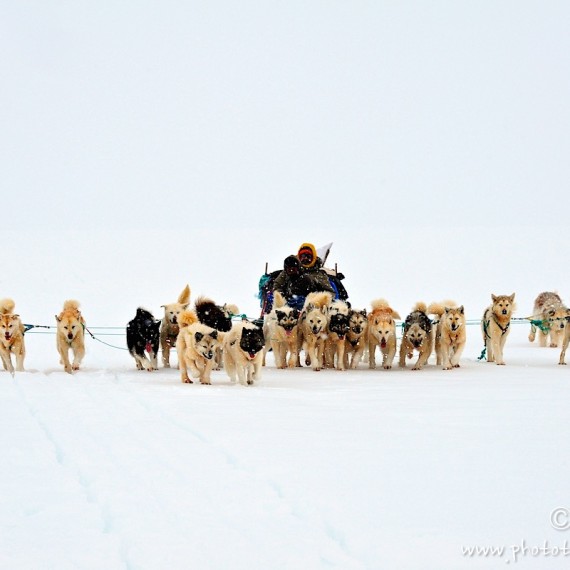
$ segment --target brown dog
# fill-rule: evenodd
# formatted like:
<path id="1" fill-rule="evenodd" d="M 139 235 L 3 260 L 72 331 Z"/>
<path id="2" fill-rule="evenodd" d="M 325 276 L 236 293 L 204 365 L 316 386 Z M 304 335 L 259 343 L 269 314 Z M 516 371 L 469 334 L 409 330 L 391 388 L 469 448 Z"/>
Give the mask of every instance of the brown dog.
<path id="1" fill-rule="evenodd" d="M 85 354 L 84 335 L 85 322 L 79 310 L 79 303 L 74 300 L 67 300 L 64 304 L 62 312 L 55 317 L 57 322 L 57 331 L 56 336 L 57 348 L 60 355 L 60 363 L 64 365 L 64 368 L 67 373 L 72 373 L 72 370 L 78 370 Z M 74 359 L 70 365 L 69 354 L 69 350 L 73 351 Z"/>
<path id="2" fill-rule="evenodd" d="M 515 309 L 515 293 L 509 296 L 505 295 L 501 295 L 497 296 L 492 294 L 492 304 L 485 310 L 482 321 L 482 328 L 483 338 L 487 352 L 487 362 L 494 362 L 498 365 L 505 365 L 503 355 L 503 351 L 506 340 L 510 331 L 510 325 L 512 314 Z"/>
<path id="3" fill-rule="evenodd" d="M 376 347 L 379 345 L 383 360 L 382 363 L 384 369 L 391 369 L 396 352 L 396 327 L 395 320 L 400 318 L 399 314 L 391 308 L 386 300 L 382 299 L 371 302 L 372 310 L 368 315 L 368 335 L 369 357 L 369 369 L 375 369 L 376 365 L 375 355 Z"/>
<path id="4" fill-rule="evenodd" d="M 446 302 L 441 304 L 433 303 L 428 307 L 428 314 L 436 315 L 438 318 L 436 329 L 435 348 L 437 365 L 442 365 L 444 370 L 449 370 L 460 367 L 459 361 L 465 346 L 466 340 L 466 323 L 463 306 L 457 307 L 455 303 L 451 302 Z"/>
<path id="5" fill-rule="evenodd" d="M 0 355 L 5 370 L 9 371 L 13 376 L 14 372 L 14 367 L 12 361 L 12 355 L 14 355 L 16 363 L 16 371 L 24 371 L 23 363 L 25 355 L 24 334 L 24 327 L 20 320 L 19 315 L 13 313 L 15 302 L 11 299 L 5 299 L 0 302 Z"/>

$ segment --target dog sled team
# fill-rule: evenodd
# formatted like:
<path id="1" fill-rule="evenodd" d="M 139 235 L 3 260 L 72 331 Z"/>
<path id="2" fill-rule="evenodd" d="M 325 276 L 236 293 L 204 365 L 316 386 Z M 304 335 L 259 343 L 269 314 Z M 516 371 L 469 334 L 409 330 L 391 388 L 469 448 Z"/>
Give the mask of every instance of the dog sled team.
<path id="1" fill-rule="evenodd" d="M 158 370 L 158 352 L 162 351 L 162 366 L 169 369 L 171 351 L 175 348 L 182 382 L 211 384 L 211 370 L 224 368 L 232 381 L 247 385 L 253 384 L 260 379 L 267 352 L 272 349 L 276 368 L 281 369 L 302 366 L 302 360 L 315 371 L 325 368 L 356 369 L 366 357 L 369 369 L 375 369 L 379 357 L 383 369 L 392 369 L 397 353 L 399 367 L 405 368 L 408 360 L 412 360 L 412 370 L 422 370 L 435 350 L 436 365 L 448 370 L 460 367 L 460 359 L 466 343 L 466 321 L 464 308 L 451 301 L 429 304 L 418 302 L 402 322 L 402 335 L 398 352 L 397 323 L 401 317 L 384 298 L 373 301 L 369 310 L 352 308 L 341 282 L 343 275 L 326 270 L 313 245 L 304 243 L 296 255 L 285 259 L 283 270 L 269 275 L 261 282 L 262 318 L 251 322 L 240 317 L 238 307 L 232 304 L 218 305 L 210 299 L 200 296 L 190 309 L 190 288 L 187 284 L 175 302 L 163 305 L 164 313 L 162 320 L 157 319 L 148 311 L 139 307 L 134 318 L 126 327 L 127 346 L 138 370 Z M 564 365 L 566 350 L 570 342 L 570 311 L 556 292 L 543 292 L 535 299 L 529 341 L 533 343 L 537 335 L 541 346 L 561 347 L 559 364 Z M 56 342 L 61 364 L 68 373 L 79 370 L 85 351 L 84 337 L 86 325 L 76 300 L 67 300 L 56 317 Z M 480 323 L 487 361 L 505 365 L 504 350 L 515 308 L 515 293 L 508 295 L 493 295 Z M 15 310 L 13 299 L 2 299 L 0 303 L 0 355 L 4 369 L 13 374 L 24 369 L 26 327 Z"/>

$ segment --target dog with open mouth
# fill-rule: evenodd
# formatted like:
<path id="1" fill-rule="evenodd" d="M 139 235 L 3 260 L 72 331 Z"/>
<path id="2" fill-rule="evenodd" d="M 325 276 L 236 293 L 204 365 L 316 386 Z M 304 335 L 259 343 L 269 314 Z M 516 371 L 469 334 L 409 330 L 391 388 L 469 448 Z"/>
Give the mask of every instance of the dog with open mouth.
<path id="1" fill-rule="evenodd" d="M 368 339 L 369 361 L 369 369 L 376 369 L 376 347 L 379 347 L 382 358 L 382 365 L 384 369 L 391 369 L 396 352 L 397 341 L 396 336 L 396 319 L 400 319 L 400 315 L 393 309 L 385 299 L 378 299 L 371 302 L 372 311 L 368 314 Z"/>
<path id="2" fill-rule="evenodd" d="M 70 373 L 79 370 L 80 366 L 85 354 L 84 333 L 85 325 L 85 321 L 79 309 L 79 302 L 75 300 L 66 300 L 64 304 L 62 312 L 55 317 L 57 323 L 56 342 L 58 351 L 60 355 L 60 364 L 63 364 L 65 372 Z M 73 363 L 70 363 L 69 356 L 70 349 L 73 355 Z"/>
<path id="3" fill-rule="evenodd" d="M 12 359 L 13 354 L 16 364 L 15 371 L 24 371 L 25 346 L 24 339 L 24 327 L 18 314 L 14 314 L 15 302 L 11 299 L 4 299 L 0 301 L 0 355 L 4 369 L 14 375 L 14 367 Z"/>
<path id="4" fill-rule="evenodd" d="M 265 344 L 263 360 L 264 364 L 267 351 L 271 346 L 273 352 L 276 366 L 278 369 L 291 368 L 297 366 L 299 345 L 298 332 L 299 311 L 287 305 L 286 300 L 280 292 L 274 290 L 273 308 L 270 314 L 266 316 L 264 323 Z"/>
<path id="5" fill-rule="evenodd" d="M 345 368 L 356 369 L 361 361 L 368 344 L 368 322 L 366 309 L 359 310 L 355 309 L 351 309 L 349 316 L 349 330 L 345 339 L 345 350 L 344 354 Z"/>
<path id="6" fill-rule="evenodd" d="M 251 385 L 257 382 L 261 379 L 261 375 L 263 359 L 263 351 L 265 343 L 264 335 L 261 328 L 248 321 L 244 320 L 234 324 L 230 332 L 225 335 L 223 343 L 224 357 L 224 366 L 226 371 L 232 382 L 238 381 L 243 385 Z"/>
<path id="7" fill-rule="evenodd" d="M 128 350 L 135 360 L 137 369 L 150 371 L 158 369 L 157 357 L 160 343 L 160 331 L 161 321 L 156 319 L 148 310 L 138 307 L 135 318 L 128 323 L 126 330 L 126 337 Z"/>
<path id="8" fill-rule="evenodd" d="M 327 368 L 336 368 L 339 370 L 345 370 L 345 341 L 350 329 L 350 319 L 349 315 L 350 311 L 348 304 L 343 301 L 335 300 L 332 304 L 332 312 L 329 306 L 328 333 L 325 342 L 325 364 Z"/>
<path id="9" fill-rule="evenodd" d="M 418 359 L 411 370 L 420 370 L 426 365 L 433 349 L 433 336 L 432 323 L 427 314 L 427 309 L 426 304 L 422 302 L 418 302 L 414 307 L 412 311 L 406 318 L 403 326 L 404 332 L 400 347 L 399 365 L 402 369 L 406 367 L 406 357 L 412 359 L 414 351 L 418 351 Z"/>
<path id="10" fill-rule="evenodd" d="M 305 362 L 307 366 L 311 366 L 314 371 L 319 371 L 323 368 L 324 360 L 324 347 L 328 332 L 328 307 L 332 300 L 332 294 L 328 292 L 315 292 L 307 295 L 299 320 L 300 333 L 299 343 L 305 353 Z"/>

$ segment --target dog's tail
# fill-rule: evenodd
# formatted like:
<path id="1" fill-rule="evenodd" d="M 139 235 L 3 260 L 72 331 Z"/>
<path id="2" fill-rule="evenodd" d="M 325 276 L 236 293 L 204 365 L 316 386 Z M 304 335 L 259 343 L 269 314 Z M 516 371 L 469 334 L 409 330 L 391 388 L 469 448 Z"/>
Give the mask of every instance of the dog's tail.
<path id="1" fill-rule="evenodd" d="M 14 301 L 10 298 L 8 298 L 0 300 L 0 314 L 12 314 L 15 307 L 15 305 Z"/>
<path id="2" fill-rule="evenodd" d="M 223 308 L 224 312 L 230 317 L 239 315 L 239 309 L 236 304 L 226 303 L 223 306 Z"/>
<path id="3" fill-rule="evenodd" d="M 333 293 L 322 291 L 324 292 L 317 292 L 309 293 L 306 298 L 305 302 L 305 306 L 308 306 L 310 304 L 320 309 L 330 304 L 333 298 Z"/>
<path id="4" fill-rule="evenodd" d="M 275 308 L 280 308 L 285 306 L 286 304 L 286 300 L 283 296 L 279 291 L 275 291 L 273 292 L 274 298 L 274 302 L 273 304 Z"/>
<path id="5" fill-rule="evenodd" d="M 199 322 L 198 317 L 194 311 L 186 310 L 181 312 L 178 319 L 180 329 L 189 326 L 195 323 Z"/>
<path id="6" fill-rule="evenodd" d="M 188 284 L 187 284 L 181 293 L 178 298 L 178 303 L 181 304 L 189 304 L 191 292 Z"/>
<path id="7" fill-rule="evenodd" d="M 427 314 L 442 316 L 446 308 L 456 308 L 457 304 L 451 300 L 446 300 L 439 303 L 431 303 L 427 308 Z"/>
<path id="8" fill-rule="evenodd" d="M 427 313 L 427 309 L 428 310 L 425 302 L 420 301 L 415 304 L 412 310 L 415 311 L 419 311 L 425 313 Z"/>
<path id="9" fill-rule="evenodd" d="M 400 316 L 397 311 L 393 310 L 390 306 L 387 300 L 382 298 L 380 299 L 376 299 L 371 302 L 372 312 L 378 311 L 382 312 L 386 312 L 390 314 L 394 319 L 400 319 Z"/>
<path id="10" fill-rule="evenodd" d="M 71 310 L 78 311 L 80 304 L 77 300 L 66 300 L 64 303 L 63 308 L 64 312 L 66 310 Z"/>

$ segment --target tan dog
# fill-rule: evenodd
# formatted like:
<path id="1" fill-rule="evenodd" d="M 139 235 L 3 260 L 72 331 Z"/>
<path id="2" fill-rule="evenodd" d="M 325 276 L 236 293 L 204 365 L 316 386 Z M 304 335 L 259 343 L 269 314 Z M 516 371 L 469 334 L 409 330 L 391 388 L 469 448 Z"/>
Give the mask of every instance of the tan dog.
<path id="1" fill-rule="evenodd" d="M 412 358 L 414 350 L 417 350 L 419 354 L 418 359 L 412 370 L 419 370 L 426 365 L 433 348 L 432 322 L 426 314 L 427 310 L 425 303 L 419 302 L 415 306 L 410 314 L 406 317 L 403 328 L 404 332 L 400 347 L 399 366 L 406 367 L 406 358 Z"/>
<path id="2" fill-rule="evenodd" d="M 218 331 L 200 323 L 196 314 L 192 311 L 183 311 L 179 316 L 180 330 L 176 344 L 182 383 L 193 383 L 188 374 L 188 367 L 193 377 L 198 378 L 201 384 L 211 384 L 211 372 L 214 365 L 215 352 L 219 344 Z"/>
<path id="3" fill-rule="evenodd" d="M 12 355 L 14 355 L 16 363 L 16 371 L 24 371 L 23 363 L 25 355 L 24 332 L 24 327 L 20 319 L 19 315 L 13 313 L 15 302 L 11 299 L 3 299 L 0 303 L 0 355 L 5 370 L 9 371 L 13 376 L 14 372 L 14 367 L 12 361 Z"/>
<path id="4" fill-rule="evenodd" d="M 160 341 L 161 345 L 163 366 L 166 368 L 170 368 L 170 351 L 176 344 L 177 337 L 179 332 L 179 324 L 178 320 L 182 311 L 186 310 L 190 302 L 190 289 L 188 284 L 178 297 L 178 302 L 160 306 L 164 308 L 165 312 L 162 322 L 160 334 Z"/>
<path id="5" fill-rule="evenodd" d="M 553 347 L 559 347 L 563 341 L 567 322 L 566 317 L 567 309 L 564 305 L 559 295 L 555 292 L 541 292 L 535 300 L 533 310 L 533 318 L 536 320 L 541 320 L 543 328 L 539 331 L 539 345 L 542 347 L 548 346 Z M 531 331 L 528 338 L 530 342 L 534 342 L 536 336 L 537 328 L 534 324 L 531 324 Z"/>
<path id="6" fill-rule="evenodd" d="M 224 366 L 226 371 L 232 382 L 238 381 L 244 385 L 250 385 L 260 380 L 261 376 L 263 357 L 263 350 L 265 342 L 262 329 L 247 321 L 244 320 L 233 324 L 231 331 L 225 334 L 223 343 L 224 361 Z"/>
<path id="7" fill-rule="evenodd" d="M 55 317 L 57 322 L 57 331 L 56 336 L 57 348 L 60 355 L 60 364 L 64 364 L 64 368 L 67 373 L 72 373 L 72 370 L 78 370 L 85 354 L 84 335 L 85 322 L 79 308 L 79 302 L 74 300 L 67 300 L 64 304 L 62 312 Z M 69 356 L 69 349 L 73 352 L 74 358 L 73 363 L 70 365 Z"/>
<path id="8" fill-rule="evenodd" d="M 509 296 L 505 295 L 501 295 L 497 296 L 492 294 L 492 304 L 485 310 L 482 321 L 482 328 L 483 338 L 487 353 L 487 362 L 494 362 L 498 365 L 505 365 L 503 354 L 504 346 L 510 330 L 510 325 L 512 314 L 515 309 L 515 293 Z"/>
<path id="9" fill-rule="evenodd" d="M 564 331 L 564 336 L 562 342 L 562 348 L 559 363 L 561 365 L 565 365 L 565 356 L 566 350 L 570 342 L 570 309 L 566 309 L 566 325 Z"/>
<path id="10" fill-rule="evenodd" d="M 286 305 L 286 300 L 278 291 L 274 291 L 274 300 L 272 312 L 266 317 L 264 324 L 265 342 L 266 342 L 263 359 L 265 362 L 265 355 L 270 345 L 274 354 L 275 364 L 278 369 L 284 369 L 287 365 L 290 369 L 297 365 L 299 344 L 299 329 L 298 325 L 299 317 L 299 311 Z"/>
<path id="11" fill-rule="evenodd" d="M 332 294 L 328 292 L 316 292 L 308 294 L 300 317 L 300 344 L 305 352 L 306 358 L 306 364 L 311 366 L 313 370 L 318 371 L 322 369 L 323 365 L 325 340 L 328 332 L 327 308 L 332 299 Z"/>
<path id="12" fill-rule="evenodd" d="M 391 369 L 396 352 L 396 326 L 395 319 L 400 319 L 400 315 L 390 307 L 387 301 L 383 299 L 379 299 L 371 302 L 372 310 L 368 315 L 368 337 L 369 359 L 369 369 L 376 369 L 375 350 L 379 345 L 382 356 L 382 365 L 384 369 Z"/>
<path id="13" fill-rule="evenodd" d="M 449 370 L 460 367 L 459 361 L 466 344 L 466 323 L 463 306 L 457 307 L 455 303 L 448 301 L 440 304 L 432 303 L 428 308 L 428 314 L 436 315 L 438 317 L 437 321 L 435 341 L 436 365 L 442 365 L 444 370 Z"/>
<path id="14" fill-rule="evenodd" d="M 368 322 L 366 309 L 361 310 L 351 310 L 349 317 L 349 329 L 345 341 L 345 351 L 344 355 L 345 363 L 345 368 L 357 369 L 368 343 Z"/>

